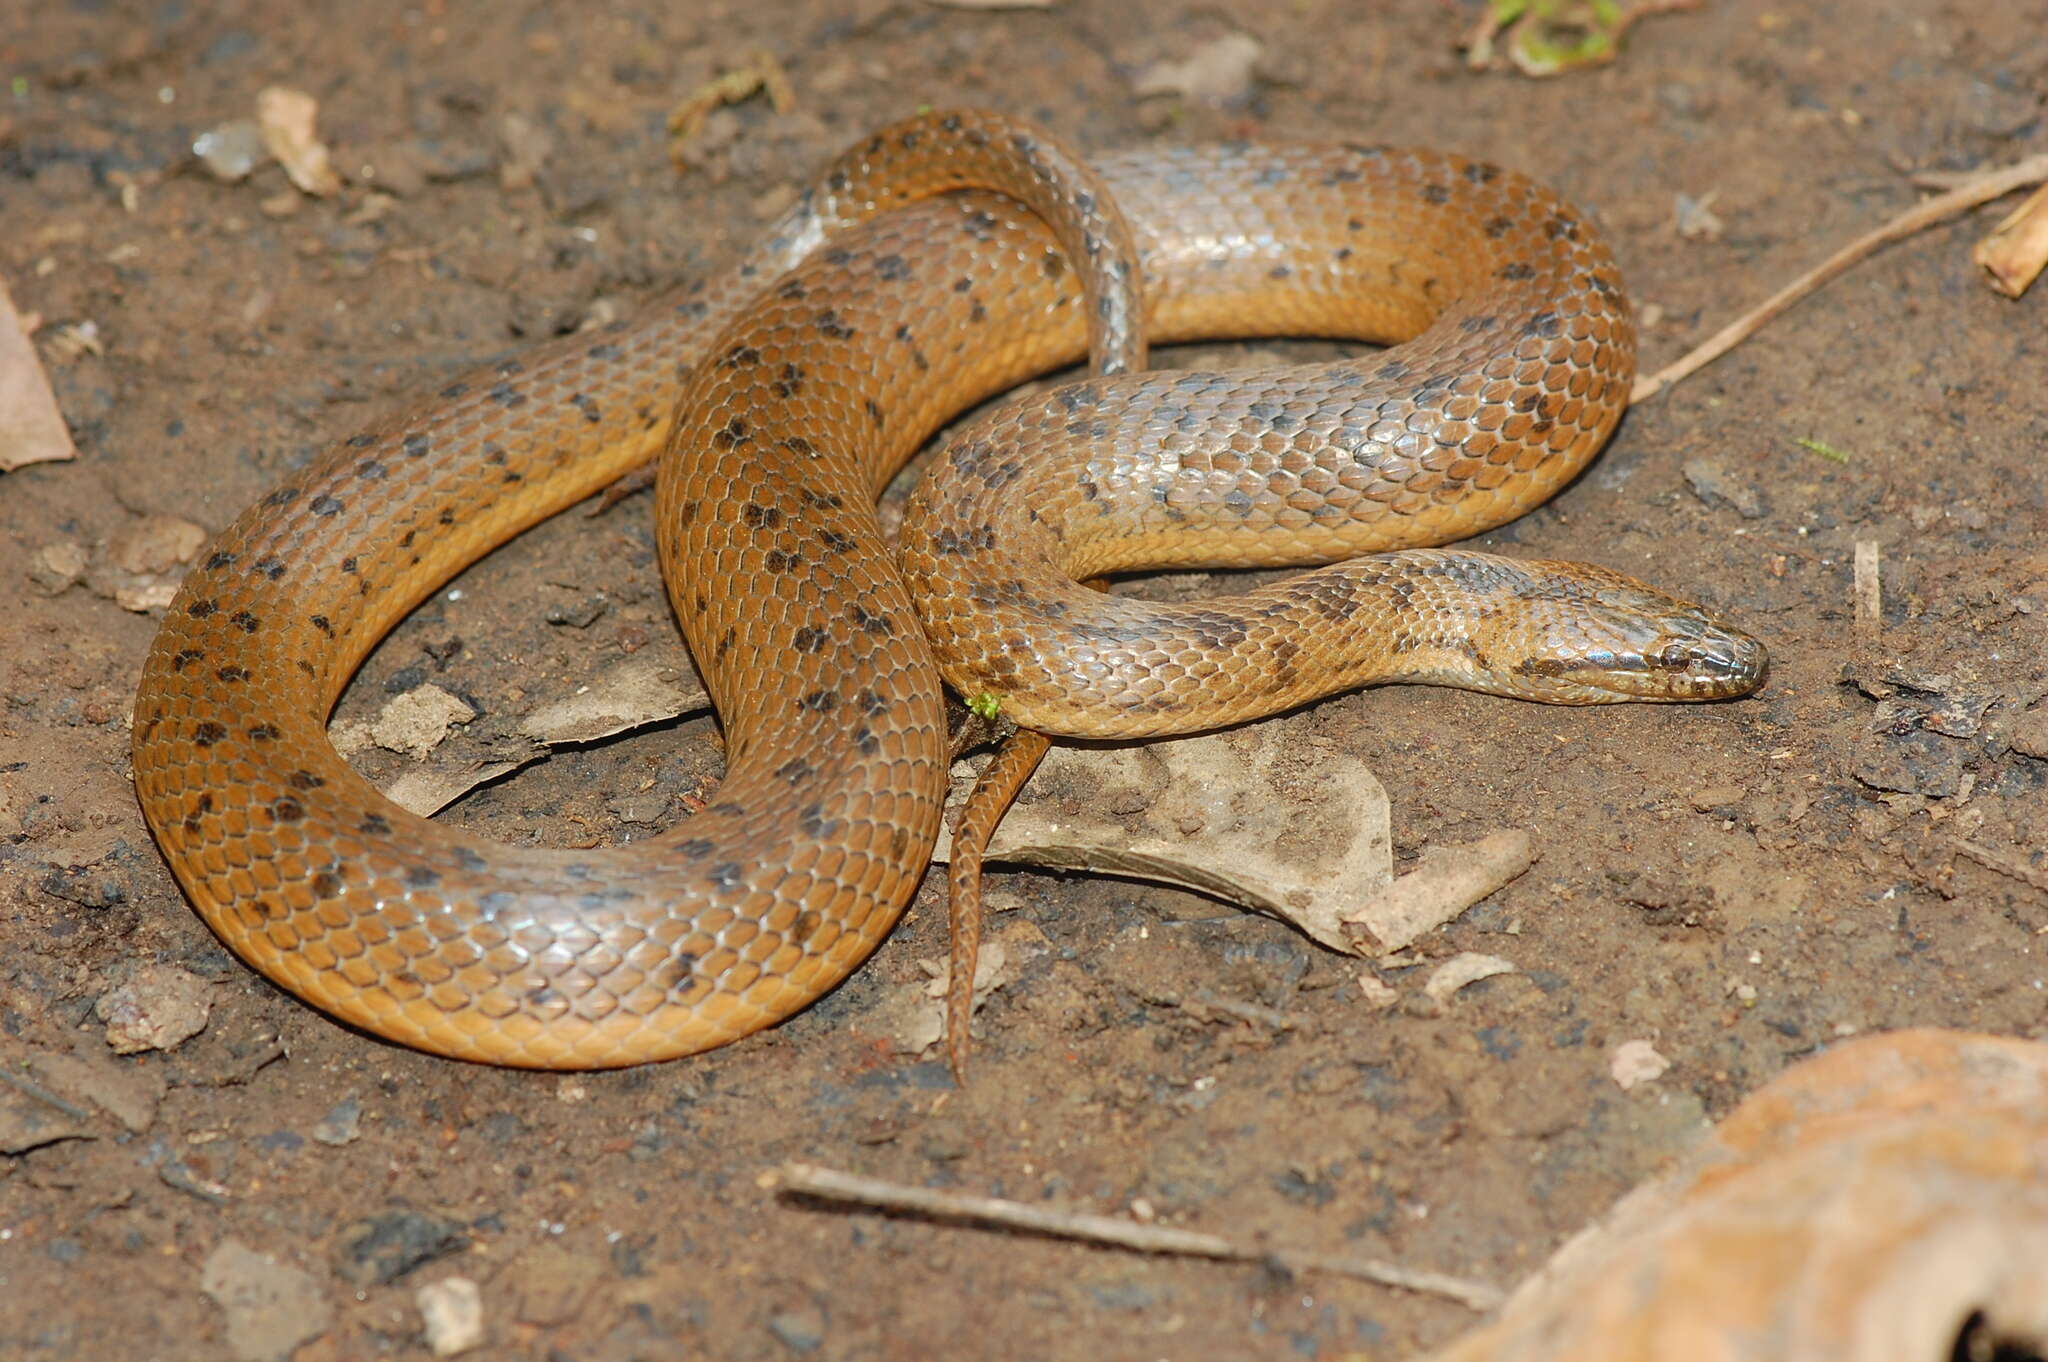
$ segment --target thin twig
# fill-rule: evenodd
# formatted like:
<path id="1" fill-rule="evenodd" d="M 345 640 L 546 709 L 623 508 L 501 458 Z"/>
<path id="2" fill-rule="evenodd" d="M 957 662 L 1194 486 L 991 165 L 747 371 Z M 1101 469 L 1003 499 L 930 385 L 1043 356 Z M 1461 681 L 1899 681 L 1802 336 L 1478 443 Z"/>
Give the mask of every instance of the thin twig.
<path id="1" fill-rule="evenodd" d="M 1882 247 L 2012 191 L 2048 180 L 2048 152 L 1979 176 L 1968 183 L 1916 205 L 1888 223 L 1841 248 L 1820 265 L 1797 278 L 1753 310 L 1728 325 L 1679 360 L 1649 376 L 1638 378 L 1630 401 L 1640 403 L 1721 356 L 1810 293 Z"/>
<path id="2" fill-rule="evenodd" d="M 1002 1199 L 933 1190 L 792 1162 L 775 1174 L 774 1184 L 789 1192 L 830 1200 L 906 1211 L 941 1219 L 988 1224 L 1139 1251 L 1239 1262 L 1272 1262 L 1291 1270 L 1327 1271 L 1392 1287 L 1449 1298 L 1479 1312 L 1494 1309 L 1505 1299 L 1501 1290 L 1489 1284 L 1405 1267 L 1379 1260 L 1284 1249 L 1243 1247 L 1215 1234 L 1145 1224 L 1113 1216 L 1066 1211 Z"/>
<path id="3" fill-rule="evenodd" d="M 27 1078 L 0 1068 L 0 1079 L 33 1099 L 41 1102 L 80 1122 L 91 1119 L 90 1113 L 43 1088 Z"/>

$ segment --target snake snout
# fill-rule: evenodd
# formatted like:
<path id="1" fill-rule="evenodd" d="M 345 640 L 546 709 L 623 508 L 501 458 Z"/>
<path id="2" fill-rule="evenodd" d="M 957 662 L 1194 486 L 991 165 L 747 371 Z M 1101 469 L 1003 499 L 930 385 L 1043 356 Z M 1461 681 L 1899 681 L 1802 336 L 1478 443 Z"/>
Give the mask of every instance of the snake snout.
<path id="1" fill-rule="evenodd" d="M 1698 617 L 1686 621 L 1688 627 L 1683 637 L 1671 640 L 1652 660 L 1651 673 L 1664 675 L 1672 684 L 1672 699 L 1720 699 L 1746 695 L 1761 685 L 1769 668 L 1768 650 L 1752 636 L 1712 620 L 1700 612 L 1690 612 Z"/>

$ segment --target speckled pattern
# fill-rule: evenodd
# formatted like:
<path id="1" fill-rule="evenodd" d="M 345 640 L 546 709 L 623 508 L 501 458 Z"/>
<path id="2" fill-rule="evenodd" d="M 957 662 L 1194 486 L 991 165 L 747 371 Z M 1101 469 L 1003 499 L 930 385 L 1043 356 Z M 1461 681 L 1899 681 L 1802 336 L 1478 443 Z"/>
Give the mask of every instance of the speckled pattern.
<path id="1" fill-rule="evenodd" d="M 978 399 L 1081 355 L 1092 330 L 1100 355 L 1138 347 L 1118 297 L 1113 201 L 1128 215 L 1142 263 L 1145 328 L 1154 339 L 1285 333 L 1418 339 L 1376 359 L 1352 391 L 1402 405 L 1400 447 L 1426 441 L 1445 466 L 1412 470 L 1389 502 L 1429 534 L 1478 528 L 1453 502 L 1488 489 L 1503 520 L 1590 458 L 1618 414 L 1633 364 L 1632 336 L 1611 261 L 1581 218 L 1521 178 L 1446 156 L 1355 148 L 1223 148 L 1102 158 L 1106 198 L 1046 142 L 982 146 L 967 175 L 932 154 L 945 119 L 915 122 L 858 148 L 734 270 L 609 332 L 575 337 L 456 384 L 403 420 L 345 442 L 237 521 L 185 584 L 150 655 L 136 712 L 135 775 L 147 817 L 186 890 L 224 940 L 274 979 L 337 1015 L 403 1042 L 461 1057 L 535 1066 L 612 1066 L 704 1050 L 782 1018 L 844 977 L 888 930 L 925 867 L 944 783 L 939 676 L 874 518 L 873 495 L 939 424 Z M 662 839 L 600 855 L 504 847 L 403 813 L 363 782 L 327 744 L 323 720 L 356 665 L 391 624 L 468 561 L 646 459 L 666 442 L 657 516 L 671 599 L 727 730 L 728 773 L 717 802 Z M 1287 463 L 1292 412 L 1247 396 L 1226 445 L 1255 444 Z M 1060 212 L 1068 254 L 1015 200 L 976 192 L 924 199 L 855 227 L 872 210 L 966 183 L 995 184 Z M 1003 494 L 1011 475 L 969 447 L 941 476 Z M 1104 305 L 1086 306 L 1069 258 L 1094 261 Z M 1075 409 L 1062 425 L 1114 424 L 1107 409 Z M 1353 492 L 1379 501 L 1380 482 L 1365 468 Z M 1168 495 L 1153 523 L 1189 512 Z M 1274 689 L 1260 710 L 1306 698 Z"/>
<path id="2" fill-rule="evenodd" d="M 1076 384 L 996 412 L 958 436 L 913 498 L 904 529 L 904 567 L 947 681 L 1026 726 L 1077 737 L 1153 737 L 1245 721 L 1365 683 L 1421 680 L 1557 703 L 1720 698 L 1752 690 L 1766 665 L 1761 646 L 1685 602 L 1601 568 L 1426 549 L 1361 558 L 1222 600 L 1167 604 L 1085 590 L 1080 579 L 1138 569 L 1306 565 L 1468 537 L 1520 516 L 1576 477 L 1618 420 L 1634 371 L 1634 329 L 1607 246 L 1567 205 L 1519 176 L 1435 154 L 1350 148 L 1181 154 L 1149 168 L 1153 182 L 1119 190 L 1133 206 L 1202 186 L 1181 219 L 1202 227 L 1145 243 L 1147 272 L 1160 282 L 1153 335 L 1316 334 L 1409 344 L 1362 360 L 1243 373 L 1158 372 Z M 1332 192 L 1362 180 L 1369 195 Z"/>

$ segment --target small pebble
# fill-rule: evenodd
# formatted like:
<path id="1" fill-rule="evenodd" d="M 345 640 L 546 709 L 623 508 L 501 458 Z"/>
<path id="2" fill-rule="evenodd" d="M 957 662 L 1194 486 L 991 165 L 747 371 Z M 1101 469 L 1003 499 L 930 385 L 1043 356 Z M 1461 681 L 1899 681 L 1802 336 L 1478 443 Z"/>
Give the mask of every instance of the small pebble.
<path id="1" fill-rule="evenodd" d="M 480 1346 L 484 1337 L 483 1310 L 479 1285 L 466 1277 L 453 1277 L 423 1285 L 415 1292 L 415 1302 L 422 1316 L 427 1344 L 435 1357 L 452 1357 Z"/>

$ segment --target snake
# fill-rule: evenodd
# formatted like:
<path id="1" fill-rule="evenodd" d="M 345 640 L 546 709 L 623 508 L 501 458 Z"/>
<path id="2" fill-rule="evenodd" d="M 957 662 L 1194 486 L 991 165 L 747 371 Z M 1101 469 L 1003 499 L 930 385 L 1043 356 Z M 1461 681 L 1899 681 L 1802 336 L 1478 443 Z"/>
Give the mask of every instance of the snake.
<path id="1" fill-rule="evenodd" d="M 329 447 L 224 530 L 185 578 L 146 659 L 135 708 L 133 763 L 141 809 L 186 897 L 237 956 L 309 1003 L 385 1039 L 455 1058 L 535 1068 L 605 1068 L 698 1053 L 790 1016 L 843 980 L 883 939 L 925 874 L 947 783 L 942 676 L 1028 725 L 1121 736 L 1216 727 L 1379 679 L 1436 680 L 1546 699 L 1720 698 L 1755 688 L 1763 647 L 1694 606 L 1589 565 L 1528 563 L 1429 547 L 1506 521 L 1572 480 L 1615 426 L 1634 370 L 1634 329 L 1613 257 L 1590 221 L 1529 178 L 1449 153 L 1358 144 L 1229 144 L 1129 149 L 1079 164 L 1054 139 L 992 114 L 924 114 L 857 144 L 725 272 L 655 299 L 632 320 L 553 341 L 441 386 L 408 411 Z M 601 851 L 504 845 L 399 809 L 334 751 L 325 722 L 355 670 L 387 630 L 469 562 L 657 455 L 656 542 L 674 613 L 720 718 L 727 770 L 712 802 L 659 837 Z M 892 475 L 958 414 L 1039 374 L 1160 341 L 1326 335 L 1389 346 L 1336 364 L 1228 374 L 1109 373 L 1003 410 L 951 442 L 930 476 L 966 498 L 953 521 L 921 493 L 911 516 L 929 536 L 900 569 L 875 508 Z M 1369 553 L 1184 612 L 1153 642 L 1121 595 L 1089 602 L 1073 579 L 1161 564 L 1304 564 Z M 1062 475 L 1033 459 L 1082 450 Z"/>

